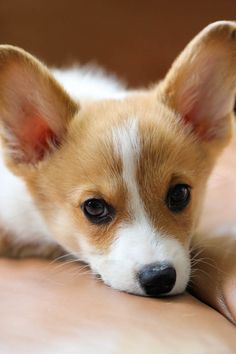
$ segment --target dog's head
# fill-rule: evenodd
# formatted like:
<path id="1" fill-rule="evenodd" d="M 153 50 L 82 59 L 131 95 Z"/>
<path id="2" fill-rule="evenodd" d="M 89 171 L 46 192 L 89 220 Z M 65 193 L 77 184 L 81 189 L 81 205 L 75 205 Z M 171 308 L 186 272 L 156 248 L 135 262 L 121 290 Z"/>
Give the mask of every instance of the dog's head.
<path id="1" fill-rule="evenodd" d="M 232 131 L 232 114 L 236 84 L 236 25 L 232 22 L 218 22 L 207 27 L 190 43 L 176 61 L 165 78 L 158 86 L 148 90 L 131 94 L 123 100 L 109 100 L 82 104 L 74 102 L 53 78 L 44 65 L 22 50 L 9 46 L 2 46 L 0 50 L 0 101 L 1 135 L 7 164 L 12 171 L 24 179 L 37 206 L 43 215 L 54 238 L 67 249 L 90 264 L 91 268 L 101 276 L 104 282 L 117 289 L 147 295 L 175 294 L 184 291 L 190 275 L 189 243 L 198 219 L 207 179 L 218 155 L 230 139 Z"/>

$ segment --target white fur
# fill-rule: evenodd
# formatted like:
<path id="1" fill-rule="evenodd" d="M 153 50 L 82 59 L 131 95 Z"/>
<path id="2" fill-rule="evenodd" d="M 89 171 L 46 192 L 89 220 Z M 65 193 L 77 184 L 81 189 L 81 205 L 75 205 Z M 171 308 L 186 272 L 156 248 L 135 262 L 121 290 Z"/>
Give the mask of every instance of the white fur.
<path id="1" fill-rule="evenodd" d="M 19 178 L 13 175 L 7 168 L 4 163 L 2 154 L 0 152 L 0 223 L 6 233 L 14 236 L 14 242 L 27 243 L 27 241 L 34 242 L 43 242 L 52 243 L 51 238 L 46 226 L 41 216 L 34 205 L 33 201 L 23 181 Z"/>
<path id="2" fill-rule="evenodd" d="M 114 128 L 112 132 L 113 144 L 116 152 L 119 157 L 121 157 L 122 162 L 123 174 L 123 178 L 126 184 L 129 194 L 130 205 L 130 210 L 134 215 L 136 219 L 143 218 L 144 213 L 138 191 L 136 179 L 136 170 L 140 152 L 140 143 L 138 129 L 138 124 L 136 118 L 127 120 L 126 125 L 119 127 Z"/>
<path id="3" fill-rule="evenodd" d="M 176 294 L 184 291 L 190 275 L 190 262 L 188 252 L 174 237 L 168 236 L 157 230 L 153 226 L 144 208 L 143 203 L 139 195 L 136 177 L 136 172 L 140 151 L 140 141 L 139 137 L 138 124 L 136 119 L 129 119 L 125 125 L 113 128 L 112 135 L 113 144 L 117 154 L 121 157 L 123 170 L 123 179 L 128 190 L 129 210 L 133 220 L 129 223 L 122 223 L 119 227 L 115 240 L 107 254 L 96 254 L 96 250 L 92 249 L 85 240 L 80 244 L 86 256 L 94 271 L 100 274 L 104 282 L 116 289 L 144 295 L 144 293 L 139 284 L 137 278 L 138 271 L 145 265 L 155 262 L 163 262 L 172 264 L 175 267 L 177 276 L 176 283 L 170 294 Z"/>
<path id="4" fill-rule="evenodd" d="M 102 69 L 90 66 L 86 66 L 82 67 L 75 67 L 62 70 L 54 69 L 52 71 L 55 77 L 62 85 L 65 89 L 74 99 L 79 100 L 89 100 L 114 99 L 121 99 L 125 97 L 128 93 L 123 83 L 119 81 L 116 77 L 112 76 L 108 76 Z"/>

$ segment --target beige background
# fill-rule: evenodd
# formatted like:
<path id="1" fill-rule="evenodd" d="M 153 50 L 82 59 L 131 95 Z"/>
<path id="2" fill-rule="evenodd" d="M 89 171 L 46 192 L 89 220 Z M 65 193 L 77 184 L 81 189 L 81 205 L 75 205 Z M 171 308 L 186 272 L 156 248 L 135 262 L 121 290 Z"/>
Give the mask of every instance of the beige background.
<path id="1" fill-rule="evenodd" d="M 221 19 L 236 19 L 236 0 L 212 1 L 207 0 L 193 1 L 181 0 L 177 1 L 139 0 L 69 0 L 65 1 L 57 0 L 1 0 L 0 5 L 0 43 L 9 43 L 20 46 L 38 56 L 51 65 L 59 65 L 79 60 L 84 63 L 92 60 L 115 72 L 126 80 L 132 85 L 141 85 L 150 83 L 162 77 L 175 57 L 189 40 L 203 27 L 210 22 Z"/>

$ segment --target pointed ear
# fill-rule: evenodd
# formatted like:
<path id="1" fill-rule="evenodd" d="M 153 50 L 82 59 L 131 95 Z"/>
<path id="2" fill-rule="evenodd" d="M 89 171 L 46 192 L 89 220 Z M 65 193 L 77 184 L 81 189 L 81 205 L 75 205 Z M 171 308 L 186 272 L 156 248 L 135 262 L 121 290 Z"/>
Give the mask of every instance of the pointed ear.
<path id="1" fill-rule="evenodd" d="M 47 68 L 35 58 L 21 49 L 10 46 L 4 45 L 0 47 L 0 116 L 1 138 L 6 148 L 7 157 L 18 163 L 36 163 L 41 160 L 60 143 L 66 132 L 68 124 L 78 109 L 78 105 L 73 101 L 54 79 Z"/>
<path id="2" fill-rule="evenodd" d="M 161 85 L 161 91 L 165 100 L 180 116 L 183 121 L 188 124 L 193 131 L 203 140 L 221 139 L 225 140 L 231 136 L 233 111 L 236 91 L 236 22 L 226 21 L 219 21 L 208 26 L 197 35 L 187 46 L 174 63 Z"/>

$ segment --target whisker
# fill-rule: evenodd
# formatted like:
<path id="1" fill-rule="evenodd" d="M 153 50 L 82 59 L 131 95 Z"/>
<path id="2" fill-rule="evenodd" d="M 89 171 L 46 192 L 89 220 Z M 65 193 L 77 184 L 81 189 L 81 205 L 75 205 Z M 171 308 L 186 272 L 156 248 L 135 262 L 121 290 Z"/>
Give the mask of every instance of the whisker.
<path id="1" fill-rule="evenodd" d="M 75 258 L 75 257 L 76 256 L 71 253 L 67 253 L 61 256 L 57 257 L 50 262 L 49 265 L 51 265 L 59 261 L 61 261 L 70 257 Z"/>
<path id="2" fill-rule="evenodd" d="M 78 259 L 74 259 L 72 260 L 71 260 L 60 262 L 60 264 L 58 264 L 53 267 L 53 271 L 60 270 L 63 268 L 66 268 L 67 265 L 76 263 L 80 263 L 81 261 Z"/>
<path id="3" fill-rule="evenodd" d="M 198 274 L 199 272 L 203 274 L 212 282 L 212 279 L 209 274 L 205 271 L 201 269 L 196 269 L 196 270 L 195 274 L 194 272 L 191 273 L 190 278 L 192 281 L 195 277 L 196 279 L 196 273 L 195 275 L 196 271 Z"/>

